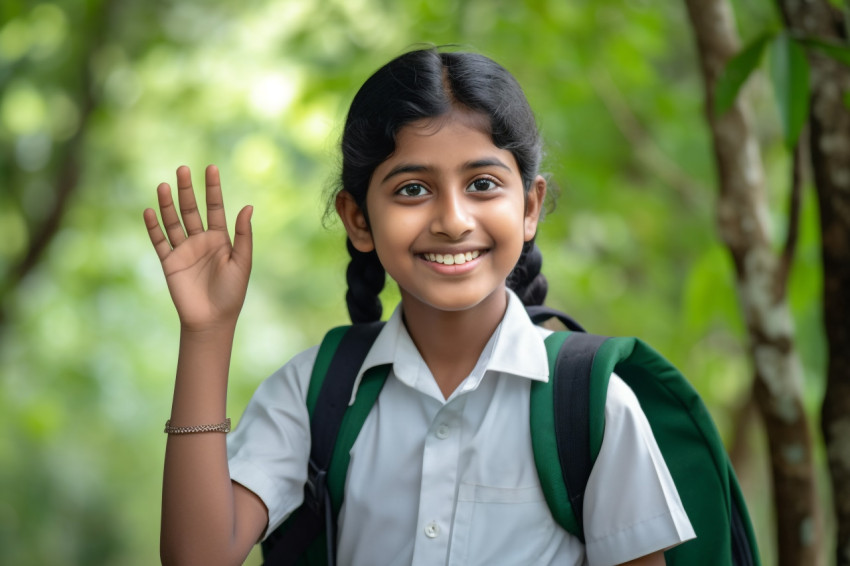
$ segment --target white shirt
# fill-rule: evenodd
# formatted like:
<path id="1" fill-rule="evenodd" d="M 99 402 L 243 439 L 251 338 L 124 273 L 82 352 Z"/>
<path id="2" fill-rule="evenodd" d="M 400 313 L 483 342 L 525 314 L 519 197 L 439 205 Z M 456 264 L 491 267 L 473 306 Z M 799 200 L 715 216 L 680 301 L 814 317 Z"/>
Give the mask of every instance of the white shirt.
<path id="1" fill-rule="evenodd" d="M 339 522 L 338 565 L 484 565 L 557 564 L 603 566 L 618 564 L 676 544 L 695 536 L 647 422 L 631 389 L 616 374 L 611 377 L 605 411 L 606 427 L 602 446 L 585 493 L 584 522 L 587 546 L 558 526 L 551 517 L 536 471 L 530 442 L 529 397 L 531 380 L 548 381 L 548 364 L 543 339 L 550 331 L 532 325 L 517 297 L 511 292 L 506 315 L 485 348 L 475 368 L 446 401 L 406 330 L 398 307 L 382 330 L 359 372 L 383 363 L 393 364 L 387 382 L 353 446 Z M 298 355 L 260 385 L 234 433 L 227 438 L 231 478 L 260 496 L 269 510 L 269 533 L 302 503 L 310 443 L 309 421 L 304 401 L 317 349 L 313 348 Z"/>

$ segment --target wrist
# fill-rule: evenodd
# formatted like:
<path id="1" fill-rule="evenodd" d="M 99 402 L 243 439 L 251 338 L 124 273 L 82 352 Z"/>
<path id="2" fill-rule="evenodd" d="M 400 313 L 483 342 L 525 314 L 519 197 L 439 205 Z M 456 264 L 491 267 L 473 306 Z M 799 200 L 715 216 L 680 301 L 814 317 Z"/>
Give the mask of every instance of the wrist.
<path id="1" fill-rule="evenodd" d="M 200 328 L 181 326 L 179 351 L 178 356 L 178 381 L 189 382 L 200 380 L 205 383 L 210 384 L 221 380 L 226 383 L 235 333 L 235 325 L 216 325 Z"/>
<path id="2" fill-rule="evenodd" d="M 188 339 L 201 342 L 214 340 L 216 341 L 227 338 L 232 339 L 235 331 L 237 320 L 230 320 L 204 324 L 193 324 L 180 321 L 180 333 L 181 339 Z"/>

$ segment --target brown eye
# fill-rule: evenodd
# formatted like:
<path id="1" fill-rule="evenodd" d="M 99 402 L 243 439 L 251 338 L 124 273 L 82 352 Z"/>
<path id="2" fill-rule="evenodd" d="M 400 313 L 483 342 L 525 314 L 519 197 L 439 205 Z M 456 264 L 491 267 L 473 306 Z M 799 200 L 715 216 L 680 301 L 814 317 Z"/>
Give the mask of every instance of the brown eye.
<path id="1" fill-rule="evenodd" d="M 467 190 L 471 192 L 483 192 L 491 190 L 496 188 L 496 184 L 492 180 L 485 178 L 480 178 L 473 181 L 469 186 Z"/>
<path id="2" fill-rule="evenodd" d="M 397 191 L 398 195 L 410 197 L 415 197 L 424 196 L 428 191 L 422 185 L 413 183 L 415 184 L 409 184 L 402 187 Z"/>

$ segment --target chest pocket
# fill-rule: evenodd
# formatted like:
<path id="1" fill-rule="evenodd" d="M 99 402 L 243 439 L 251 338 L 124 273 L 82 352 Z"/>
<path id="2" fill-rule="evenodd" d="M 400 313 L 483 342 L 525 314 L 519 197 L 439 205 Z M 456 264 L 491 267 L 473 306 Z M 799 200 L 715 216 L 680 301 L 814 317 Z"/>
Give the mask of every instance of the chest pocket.
<path id="1" fill-rule="evenodd" d="M 499 564 L 550 564 L 557 555 L 564 556 L 562 547 L 574 538 L 569 535 L 554 522 L 539 485 L 516 488 L 495 487 L 463 483 L 459 487 L 457 504 L 452 533 L 450 564 L 471 566 Z M 583 552 L 578 548 L 580 557 Z M 580 559 L 575 565 L 582 564 Z M 581 544 L 575 538 L 574 543 Z"/>

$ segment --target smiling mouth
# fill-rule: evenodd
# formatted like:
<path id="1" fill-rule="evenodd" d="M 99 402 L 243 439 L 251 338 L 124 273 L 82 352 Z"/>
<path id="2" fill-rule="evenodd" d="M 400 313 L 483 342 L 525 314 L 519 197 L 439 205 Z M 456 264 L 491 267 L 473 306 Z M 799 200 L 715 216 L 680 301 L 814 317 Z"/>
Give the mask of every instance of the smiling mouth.
<path id="1" fill-rule="evenodd" d="M 425 253 L 419 255 L 427 261 L 447 265 L 460 265 L 473 260 L 487 252 L 485 251 L 476 250 L 463 253 L 450 254 L 432 253 Z"/>

